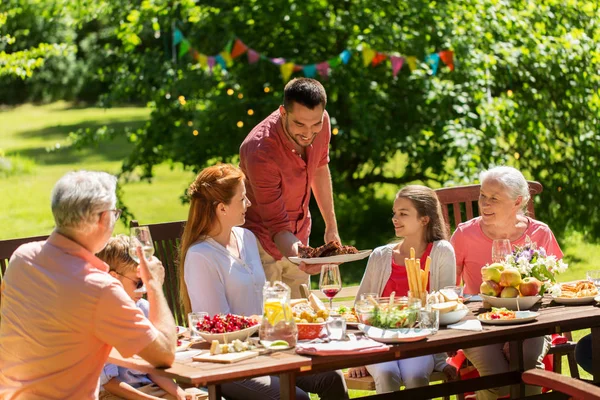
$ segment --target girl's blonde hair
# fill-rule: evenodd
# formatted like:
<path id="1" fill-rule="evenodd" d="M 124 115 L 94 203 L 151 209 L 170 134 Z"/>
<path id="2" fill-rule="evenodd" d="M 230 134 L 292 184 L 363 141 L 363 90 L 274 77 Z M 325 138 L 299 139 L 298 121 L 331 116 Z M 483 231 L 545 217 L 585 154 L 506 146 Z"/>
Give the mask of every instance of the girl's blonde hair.
<path id="1" fill-rule="evenodd" d="M 138 265 L 129 255 L 128 251 L 129 249 L 130 240 L 129 236 L 122 234 L 117 235 L 117 236 L 110 238 L 105 248 L 96 256 L 109 265 L 110 270 L 122 275 L 124 275 L 130 272 L 136 272 Z"/>

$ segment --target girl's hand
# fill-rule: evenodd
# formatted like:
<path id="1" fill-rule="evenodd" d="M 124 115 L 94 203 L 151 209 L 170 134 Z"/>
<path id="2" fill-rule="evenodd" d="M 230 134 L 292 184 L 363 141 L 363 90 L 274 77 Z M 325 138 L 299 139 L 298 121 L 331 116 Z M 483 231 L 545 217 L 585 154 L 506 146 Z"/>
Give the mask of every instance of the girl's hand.
<path id="1" fill-rule="evenodd" d="M 360 366 L 362 367 L 350 368 L 349 368 L 348 372 L 348 376 L 352 378 L 355 378 L 366 377 L 370 375 L 367 370 L 365 366 Z"/>

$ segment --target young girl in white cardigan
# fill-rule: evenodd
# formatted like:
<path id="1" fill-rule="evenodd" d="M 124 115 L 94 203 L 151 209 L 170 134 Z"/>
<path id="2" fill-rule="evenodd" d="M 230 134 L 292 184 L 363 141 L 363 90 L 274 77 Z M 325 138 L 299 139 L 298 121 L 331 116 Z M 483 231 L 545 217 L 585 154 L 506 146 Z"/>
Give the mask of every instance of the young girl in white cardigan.
<path id="1" fill-rule="evenodd" d="M 401 241 L 376 248 L 370 256 L 358 293 L 357 301 L 362 293 L 376 293 L 382 297 L 387 297 L 393 292 L 398 296 L 406 296 L 408 291 L 408 279 L 404 259 L 410 257 L 410 247 L 414 248 L 417 256 L 423 260 L 429 255 L 432 259 L 430 273 L 428 291 L 434 291 L 455 284 L 455 274 L 456 268 L 455 255 L 452 245 L 446 240 L 448 236 L 447 229 L 443 219 L 440 203 L 434 191 L 424 186 L 411 185 L 405 187 L 398 192 L 394 201 L 392 221 L 396 236 L 402 238 Z M 374 376 L 377 394 L 399 390 L 402 382 L 406 388 L 411 388 L 428 385 L 430 375 L 434 370 L 442 371 L 451 379 L 457 379 L 457 370 L 446 362 L 446 353 L 437 354 L 387 362 L 349 369 L 350 377 Z"/>

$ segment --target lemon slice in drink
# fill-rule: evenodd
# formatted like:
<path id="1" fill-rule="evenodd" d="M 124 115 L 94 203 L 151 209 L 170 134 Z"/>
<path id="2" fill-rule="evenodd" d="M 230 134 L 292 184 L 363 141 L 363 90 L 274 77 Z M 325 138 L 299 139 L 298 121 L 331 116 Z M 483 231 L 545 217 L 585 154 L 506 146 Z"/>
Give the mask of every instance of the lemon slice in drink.
<path id="1" fill-rule="evenodd" d="M 266 302 L 264 306 L 264 313 L 267 320 L 271 326 L 274 326 L 281 321 L 285 321 L 292 318 L 292 311 L 291 307 L 287 304 L 284 306 L 279 302 L 273 301 L 275 302 Z"/>
<path id="2" fill-rule="evenodd" d="M 289 347 L 289 343 L 287 341 L 283 340 L 275 340 L 268 346 L 271 347 L 282 346 Z"/>

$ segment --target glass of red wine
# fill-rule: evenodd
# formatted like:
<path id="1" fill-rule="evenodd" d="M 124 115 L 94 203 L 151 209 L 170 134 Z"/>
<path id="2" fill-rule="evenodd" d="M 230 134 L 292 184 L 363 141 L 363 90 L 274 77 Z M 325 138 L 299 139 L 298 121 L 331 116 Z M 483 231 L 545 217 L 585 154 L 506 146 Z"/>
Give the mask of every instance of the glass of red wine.
<path id="1" fill-rule="evenodd" d="M 320 290 L 329 298 L 330 309 L 332 309 L 332 300 L 342 288 L 342 283 L 338 264 L 324 264 L 321 268 L 321 272 L 319 286 Z"/>

